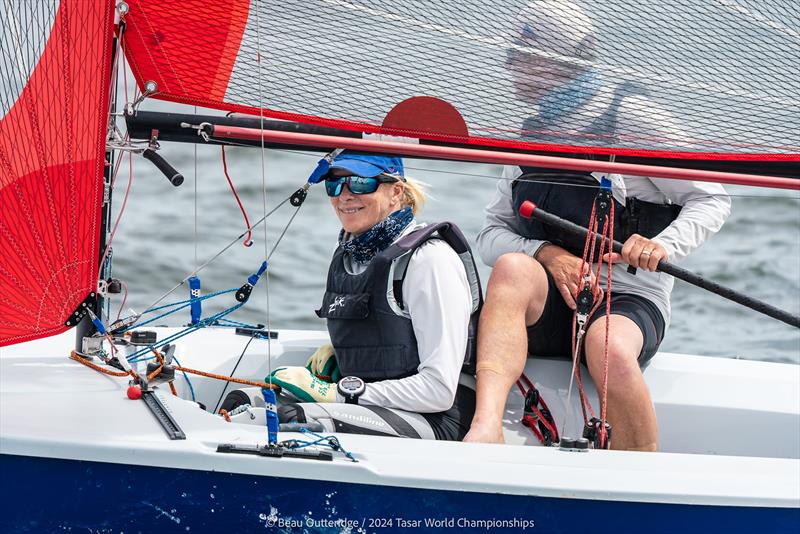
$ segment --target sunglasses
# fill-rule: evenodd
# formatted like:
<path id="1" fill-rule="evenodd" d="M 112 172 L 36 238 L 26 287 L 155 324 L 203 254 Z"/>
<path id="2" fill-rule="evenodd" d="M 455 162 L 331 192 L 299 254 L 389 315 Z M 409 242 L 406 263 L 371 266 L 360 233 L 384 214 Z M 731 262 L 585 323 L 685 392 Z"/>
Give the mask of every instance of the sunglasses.
<path id="1" fill-rule="evenodd" d="M 345 185 L 347 185 L 350 192 L 355 195 L 370 194 L 376 191 L 381 183 L 390 183 L 397 182 L 400 178 L 384 174 L 373 177 L 349 176 L 334 177 L 330 177 L 325 180 L 326 193 L 330 197 L 336 197 L 340 195 Z"/>

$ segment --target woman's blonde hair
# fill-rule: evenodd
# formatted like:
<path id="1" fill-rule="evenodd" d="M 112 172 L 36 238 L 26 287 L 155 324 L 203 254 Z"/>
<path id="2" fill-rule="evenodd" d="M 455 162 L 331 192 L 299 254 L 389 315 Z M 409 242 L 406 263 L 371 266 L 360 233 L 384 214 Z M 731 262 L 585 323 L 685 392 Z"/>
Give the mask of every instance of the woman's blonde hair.
<path id="1" fill-rule="evenodd" d="M 406 179 L 404 183 L 404 204 L 412 209 L 413 214 L 416 216 L 426 201 L 427 197 L 426 192 L 428 188 L 428 184 L 409 177 L 405 177 Z"/>

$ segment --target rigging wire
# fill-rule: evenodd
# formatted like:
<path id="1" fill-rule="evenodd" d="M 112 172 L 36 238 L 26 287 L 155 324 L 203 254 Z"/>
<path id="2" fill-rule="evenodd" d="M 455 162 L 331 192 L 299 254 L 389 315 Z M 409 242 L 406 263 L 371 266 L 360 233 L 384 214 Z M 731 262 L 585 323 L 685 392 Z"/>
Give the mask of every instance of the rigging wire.
<path id="1" fill-rule="evenodd" d="M 129 160 L 129 178 L 125 194 L 123 198 L 123 202 L 107 242 L 105 250 L 101 258 L 100 266 L 104 265 L 111 249 L 111 246 L 118 227 L 126 208 L 133 180 L 133 161 L 132 163 L 133 154 L 128 152 Z M 112 188 L 116 178 L 116 174 L 112 184 Z M 124 158 L 120 157 L 119 162 Z"/>
<path id="2" fill-rule="evenodd" d="M 145 309 L 151 309 L 162 301 L 168 296 L 187 282 L 190 277 L 196 275 L 221 256 L 246 235 L 246 232 L 239 235 L 232 240 L 213 256 L 207 260 L 187 275 L 184 279 L 158 298 Z M 252 226 L 253 229 L 258 226 L 285 204 L 290 201 L 291 197 L 287 197 L 261 218 L 255 222 Z"/>
<path id="3" fill-rule="evenodd" d="M 198 266 L 198 186 L 197 163 L 197 145 L 195 142 L 194 146 L 193 157 L 194 179 L 194 196 L 193 200 L 194 216 L 194 265 L 196 270 Z M 194 112 L 197 116 L 197 106 L 194 106 Z"/>
<path id="4" fill-rule="evenodd" d="M 262 63 L 260 31 L 260 23 L 261 1 L 259 0 L 256 5 L 256 41 L 258 72 L 258 89 L 259 107 L 260 129 L 264 131 L 263 94 Z M 265 142 L 262 134 L 261 139 L 261 168 L 262 188 L 263 210 L 266 219 L 267 205 L 267 192 L 265 172 Z M 270 313 L 270 269 L 268 265 L 265 275 L 266 313 L 266 328 L 268 332 L 271 330 Z M 271 349 L 272 343 L 268 336 L 267 341 L 267 351 L 268 377 L 267 379 L 271 385 L 272 367 Z M 264 236 L 264 252 L 265 260 L 267 263 L 272 255 L 268 253 L 267 232 L 266 223 L 263 228 Z M 291 220 L 293 220 L 297 210 Z"/>
<path id="5" fill-rule="evenodd" d="M 229 376 L 232 377 L 235 373 L 250 345 L 255 338 L 255 336 L 251 336 L 245 345 L 232 370 Z M 219 412 L 219 408 L 223 401 L 225 393 L 230 382 L 226 381 L 221 392 L 218 400 L 215 405 L 214 410 L 211 412 L 215 414 Z"/>

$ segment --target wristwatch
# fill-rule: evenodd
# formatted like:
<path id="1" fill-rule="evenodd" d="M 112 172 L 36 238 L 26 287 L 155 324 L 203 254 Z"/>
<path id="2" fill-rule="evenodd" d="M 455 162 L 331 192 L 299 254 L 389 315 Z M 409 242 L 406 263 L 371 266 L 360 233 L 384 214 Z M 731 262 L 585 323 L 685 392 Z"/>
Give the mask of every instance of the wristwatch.
<path id="1" fill-rule="evenodd" d="M 358 404 L 358 398 L 365 392 L 365 383 L 361 378 L 354 376 L 347 376 L 340 380 L 337 385 L 337 392 L 345 398 L 345 403 L 350 404 Z"/>

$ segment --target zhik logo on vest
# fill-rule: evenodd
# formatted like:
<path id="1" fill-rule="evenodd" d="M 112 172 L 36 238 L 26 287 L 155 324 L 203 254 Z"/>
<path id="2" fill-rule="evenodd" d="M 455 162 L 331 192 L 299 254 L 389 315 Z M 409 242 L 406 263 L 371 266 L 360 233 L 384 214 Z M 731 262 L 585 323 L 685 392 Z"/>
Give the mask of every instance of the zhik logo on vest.
<path id="1" fill-rule="evenodd" d="M 332 313 L 336 308 L 344 306 L 345 302 L 345 297 L 343 296 L 336 296 L 334 302 L 329 305 L 329 310 L 327 312 Z"/>

